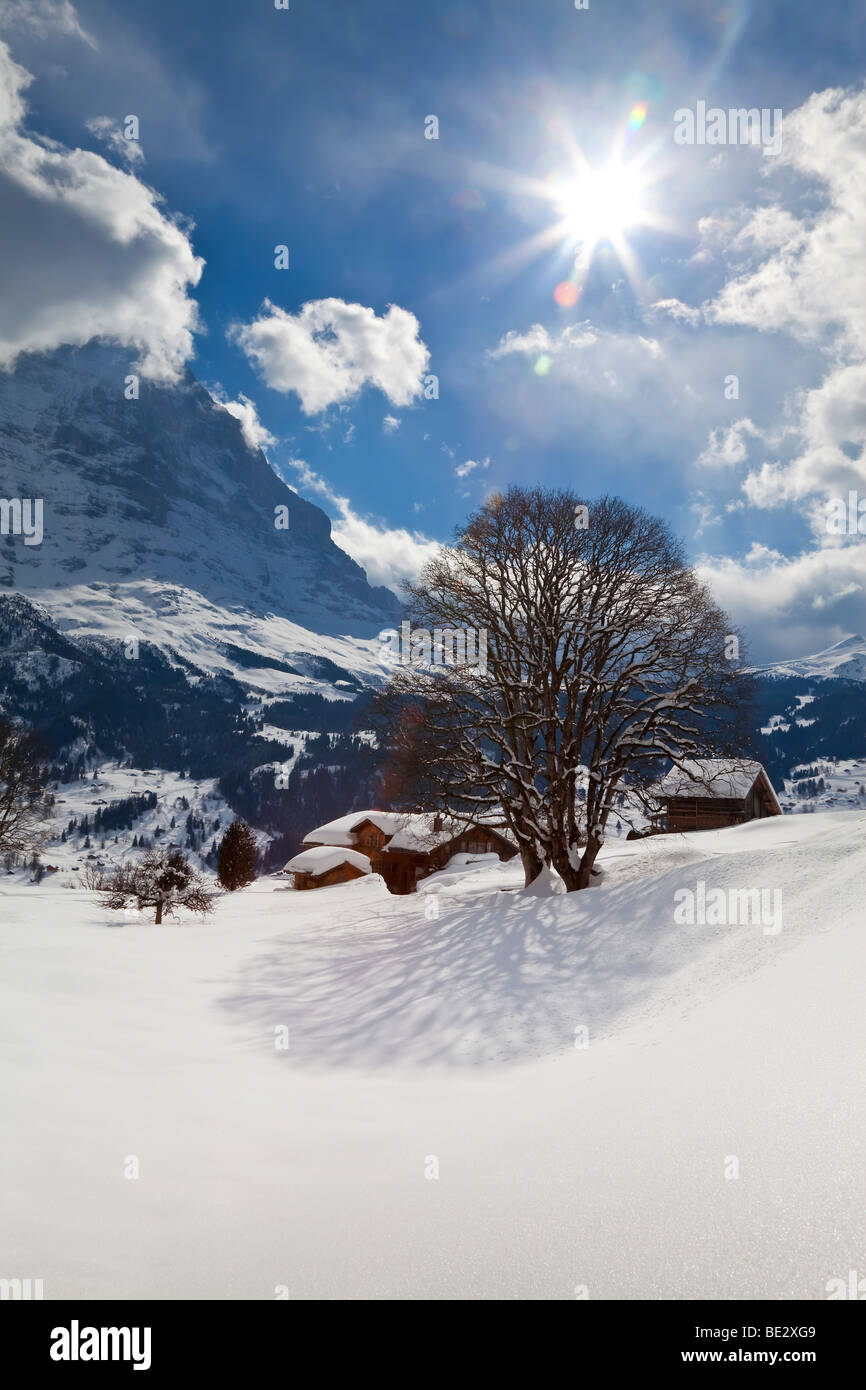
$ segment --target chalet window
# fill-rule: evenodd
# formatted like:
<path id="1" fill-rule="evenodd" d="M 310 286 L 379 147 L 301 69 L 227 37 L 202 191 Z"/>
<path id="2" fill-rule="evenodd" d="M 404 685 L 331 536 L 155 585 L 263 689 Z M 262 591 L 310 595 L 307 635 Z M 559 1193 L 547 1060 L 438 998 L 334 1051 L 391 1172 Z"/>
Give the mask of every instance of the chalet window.
<path id="1" fill-rule="evenodd" d="M 362 837 L 361 844 L 368 847 L 377 847 L 379 842 L 378 836 L 375 831 L 366 831 Z"/>
<path id="2" fill-rule="evenodd" d="M 470 840 L 467 845 L 467 852 L 480 854 L 488 851 L 490 847 L 489 842 L 481 840 Z"/>

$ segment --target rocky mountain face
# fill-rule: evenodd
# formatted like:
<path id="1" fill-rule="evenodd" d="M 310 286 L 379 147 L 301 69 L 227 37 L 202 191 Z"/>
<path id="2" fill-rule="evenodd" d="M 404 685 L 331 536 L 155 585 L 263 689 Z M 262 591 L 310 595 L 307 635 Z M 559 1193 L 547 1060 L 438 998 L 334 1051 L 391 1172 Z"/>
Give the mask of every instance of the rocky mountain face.
<path id="1" fill-rule="evenodd" d="M 25 536 L 5 536 L 0 554 L 0 585 L 27 593 L 52 611 L 52 591 L 69 586 L 91 586 L 85 617 L 95 625 L 113 603 L 121 612 L 142 583 L 191 590 L 216 607 L 238 605 L 253 615 L 276 614 L 317 635 L 368 637 L 398 610 L 391 591 L 369 586 L 362 569 L 332 542 L 327 515 L 289 489 L 270 468 L 264 455 L 246 444 L 239 423 L 189 373 L 176 389 L 140 383 L 138 399 L 126 399 L 124 385 L 130 371 L 128 357 L 115 347 L 91 346 L 23 357 L 14 373 L 0 373 L 0 481 L 4 498 L 42 498 L 44 535 L 40 544 L 27 544 Z M 287 508 L 287 528 L 275 525 L 279 507 Z"/>
<path id="2" fill-rule="evenodd" d="M 67 768 L 100 756 L 195 770 L 198 776 L 231 774 L 248 811 L 260 800 L 251 783 L 273 784 L 273 763 L 286 762 L 298 774 L 354 756 L 351 728 L 355 703 L 381 679 L 376 634 L 400 619 L 400 605 L 390 590 L 370 586 L 362 569 L 332 541 L 328 516 L 282 483 L 261 451 L 248 447 L 238 422 L 190 374 L 173 389 L 140 381 L 138 399 L 128 399 L 129 355 L 114 347 L 94 344 L 21 359 L 14 373 L 0 373 L 0 498 L 5 499 L 0 540 L 0 707 L 36 725 L 53 757 Z M 352 792 L 351 778 L 335 803 L 335 815 Z M 285 796 L 271 810 L 278 821 Z"/>

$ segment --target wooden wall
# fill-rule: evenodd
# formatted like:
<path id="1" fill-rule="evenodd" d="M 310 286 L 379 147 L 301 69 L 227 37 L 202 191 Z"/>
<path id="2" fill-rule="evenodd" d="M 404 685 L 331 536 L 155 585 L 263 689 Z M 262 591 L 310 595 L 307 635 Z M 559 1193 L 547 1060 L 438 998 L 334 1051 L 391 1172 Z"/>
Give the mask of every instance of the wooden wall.
<path id="1" fill-rule="evenodd" d="M 747 812 L 745 802 L 738 800 L 724 800 L 716 798 L 683 798 L 668 799 L 666 811 L 666 826 L 669 832 L 678 832 L 722 828 L 740 823 L 751 818 Z"/>
<path id="2" fill-rule="evenodd" d="M 348 863 L 338 865 L 322 874 L 315 876 L 307 872 L 296 872 L 294 878 L 294 886 L 296 890 L 314 889 L 351 881 L 364 876 L 363 871 Z"/>

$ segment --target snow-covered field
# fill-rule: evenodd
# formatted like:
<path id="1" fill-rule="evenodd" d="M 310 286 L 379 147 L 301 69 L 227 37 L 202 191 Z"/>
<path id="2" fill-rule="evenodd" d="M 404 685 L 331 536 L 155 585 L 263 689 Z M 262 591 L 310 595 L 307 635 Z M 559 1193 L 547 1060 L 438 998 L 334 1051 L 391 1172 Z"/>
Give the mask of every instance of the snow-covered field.
<path id="1" fill-rule="evenodd" d="M 818 759 L 813 763 L 792 769 L 792 776 L 785 779 L 783 789 L 778 793 L 780 803 L 785 811 L 806 813 L 840 809 L 866 808 L 866 758 L 850 759 Z M 812 780 L 816 783 L 817 790 L 814 795 L 809 793 Z"/>
<path id="2" fill-rule="evenodd" d="M 609 845 L 600 886 L 570 897 L 530 896 L 489 866 L 410 898 L 390 897 L 376 878 L 318 892 L 294 893 L 276 876 L 223 900 L 211 925 L 133 926 L 52 880 L 0 879 L 2 1277 L 44 1278 L 46 1297 L 367 1298 L 825 1298 L 827 1281 L 866 1269 L 864 1066 L 866 1062 L 866 812 L 840 811 L 762 821 L 731 830 Z M 675 893 L 712 888 L 782 890 L 782 927 L 677 925 Z"/>
<path id="3" fill-rule="evenodd" d="M 86 778 L 60 784 L 53 792 L 54 806 L 44 825 L 45 843 L 38 857 L 52 876 L 54 886 L 74 890 L 88 864 L 111 867 L 136 854 L 132 843 L 143 838 L 159 848 L 179 847 L 189 855 L 191 849 L 186 828 L 190 814 L 196 825 L 196 842 L 204 854 L 236 817 L 218 791 L 217 779 L 192 779 L 164 769 L 131 769 L 103 761 L 89 772 Z M 94 817 L 134 798 L 141 798 L 150 793 L 156 804 L 131 815 L 132 828 L 97 829 Z M 11 881 L 28 886 L 34 876 L 30 867 L 20 867 L 11 874 L 0 877 L 0 890 Z M 266 845 L 270 837 L 263 832 L 256 832 L 259 845 Z"/>

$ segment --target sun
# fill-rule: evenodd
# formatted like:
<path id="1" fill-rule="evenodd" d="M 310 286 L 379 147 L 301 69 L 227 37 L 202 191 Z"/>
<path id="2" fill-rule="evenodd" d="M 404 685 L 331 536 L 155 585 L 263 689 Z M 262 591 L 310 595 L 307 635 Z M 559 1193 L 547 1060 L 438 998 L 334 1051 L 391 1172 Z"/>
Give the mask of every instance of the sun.
<path id="1" fill-rule="evenodd" d="M 608 239 L 615 245 L 620 244 L 629 229 L 639 225 L 646 219 L 642 201 L 643 181 L 638 171 L 628 165 L 613 161 L 600 169 L 585 168 L 578 176 L 558 182 L 552 191 L 562 220 L 562 230 L 586 251 Z"/>
<path id="2" fill-rule="evenodd" d="M 671 198 L 662 199 L 660 186 L 673 176 L 673 167 L 659 140 L 647 141 L 644 129 L 649 105 L 639 100 L 595 161 L 589 157 L 564 117 L 553 112 L 545 123 L 553 148 L 545 151 L 546 171 L 531 175 L 493 166 L 479 166 L 478 172 L 491 188 L 503 189 L 515 197 L 515 207 L 536 225 L 529 235 L 493 255 L 484 267 L 488 276 L 512 277 L 543 257 L 546 262 L 545 272 L 554 275 L 552 297 L 561 311 L 579 311 L 597 256 L 605 270 L 625 278 L 638 298 L 645 293 L 645 279 L 639 256 L 651 237 L 662 234 L 683 236 L 687 231 L 671 210 Z M 545 370 L 543 355 L 538 371 Z"/>

